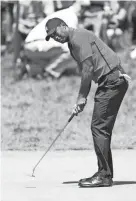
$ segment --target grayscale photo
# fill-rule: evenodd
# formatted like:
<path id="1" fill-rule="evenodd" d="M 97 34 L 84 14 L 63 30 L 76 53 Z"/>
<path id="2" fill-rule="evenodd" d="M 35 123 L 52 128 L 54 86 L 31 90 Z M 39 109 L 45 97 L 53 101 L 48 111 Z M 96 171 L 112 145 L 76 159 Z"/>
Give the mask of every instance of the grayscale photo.
<path id="1" fill-rule="evenodd" d="M 34 1 L 26 0 L 10 1 L 0 0 L 1 10 L 1 187 L 0 191 L 1 201 L 125 201 L 135 201 L 136 179 L 136 0 L 124 1 L 114 0 L 110 1 L 80 0 L 71 1 L 51 0 Z"/>

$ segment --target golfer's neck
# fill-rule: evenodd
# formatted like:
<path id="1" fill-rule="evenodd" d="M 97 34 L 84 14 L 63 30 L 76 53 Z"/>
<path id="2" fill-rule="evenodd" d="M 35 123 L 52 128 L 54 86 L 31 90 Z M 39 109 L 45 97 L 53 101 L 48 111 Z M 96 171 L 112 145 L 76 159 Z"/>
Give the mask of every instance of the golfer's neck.
<path id="1" fill-rule="evenodd" d="M 70 41 L 73 36 L 74 32 L 74 28 L 70 27 L 68 29 L 68 43 Z"/>

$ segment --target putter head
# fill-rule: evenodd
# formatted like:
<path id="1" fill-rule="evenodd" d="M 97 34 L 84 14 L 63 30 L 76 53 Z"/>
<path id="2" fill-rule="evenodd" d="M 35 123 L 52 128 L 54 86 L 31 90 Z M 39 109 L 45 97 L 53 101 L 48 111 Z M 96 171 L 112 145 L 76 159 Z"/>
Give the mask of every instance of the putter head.
<path id="1" fill-rule="evenodd" d="M 33 174 L 25 174 L 26 176 L 31 177 L 35 177 L 35 175 Z"/>
<path id="2" fill-rule="evenodd" d="M 35 177 L 34 173 L 33 175 L 32 173 L 32 177 Z"/>
<path id="3" fill-rule="evenodd" d="M 35 171 L 35 167 L 32 171 L 32 173 L 31 177 L 35 177 L 34 173 Z"/>

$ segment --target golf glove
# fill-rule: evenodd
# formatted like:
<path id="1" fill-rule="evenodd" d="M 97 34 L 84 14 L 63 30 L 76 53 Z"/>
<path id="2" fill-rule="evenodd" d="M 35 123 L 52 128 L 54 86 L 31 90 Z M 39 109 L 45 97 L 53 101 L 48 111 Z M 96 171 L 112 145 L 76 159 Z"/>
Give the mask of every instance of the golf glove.
<path id="1" fill-rule="evenodd" d="M 87 99 L 85 98 L 81 98 L 83 99 L 79 99 L 75 105 L 73 109 L 73 115 L 74 113 L 77 117 L 78 113 L 82 112 L 87 102 Z"/>

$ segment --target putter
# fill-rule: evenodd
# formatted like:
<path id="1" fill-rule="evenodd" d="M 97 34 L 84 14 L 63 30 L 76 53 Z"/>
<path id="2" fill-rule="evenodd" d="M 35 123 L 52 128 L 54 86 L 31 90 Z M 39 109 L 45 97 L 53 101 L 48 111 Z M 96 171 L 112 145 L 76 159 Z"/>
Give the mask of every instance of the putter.
<path id="1" fill-rule="evenodd" d="M 32 174 L 32 175 L 30 176 L 35 177 L 34 173 L 36 168 L 44 157 L 48 152 L 54 144 L 59 137 L 67 126 L 71 121 L 75 115 L 73 112 L 72 114 L 63 128 L 53 141 L 46 151 L 40 159 L 36 164 L 33 169 Z"/>

